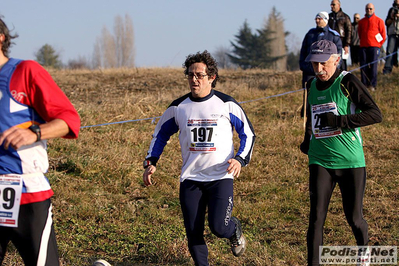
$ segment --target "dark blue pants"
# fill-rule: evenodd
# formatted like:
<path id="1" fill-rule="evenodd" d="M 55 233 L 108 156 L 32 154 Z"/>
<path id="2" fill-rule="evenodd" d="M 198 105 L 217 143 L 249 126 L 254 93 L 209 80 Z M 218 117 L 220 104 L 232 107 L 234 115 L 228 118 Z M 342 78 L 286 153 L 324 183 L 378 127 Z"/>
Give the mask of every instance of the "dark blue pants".
<path id="1" fill-rule="evenodd" d="M 206 210 L 208 207 L 208 222 L 212 233 L 220 238 L 229 238 L 235 233 L 235 224 L 230 220 L 233 207 L 233 179 L 225 179 L 221 180 L 208 182 L 200 182 L 188 180 L 183 181 L 180 185 L 180 200 L 188 242 L 190 253 L 196 265 L 201 266 L 208 266 L 208 250 L 204 238 L 204 227 Z"/>
<path id="2" fill-rule="evenodd" d="M 359 58 L 361 67 L 361 80 L 363 84 L 367 87 L 371 86 L 376 87 L 377 85 L 377 81 L 378 63 L 377 61 L 379 57 L 380 51 L 380 49 L 376 47 L 361 47 L 360 49 L 360 53 Z"/>
<path id="3" fill-rule="evenodd" d="M 383 73 L 385 73 L 387 74 L 392 72 L 393 64 L 394 66 L 395 57 L 397 58 L 398 56 L 397 51 L 398 53 L 399 43 L 399 35 L 390 35 L 388 38 L 387 51 L 387 55 L 391 55 L 386 58 L 385 67 L 384 65 Z"/>
<path id="4" fill-rule="evenodd" d="M 310 203 L 310 209 L 309 226 L 307 236 L 308 258 L 308 265 L 319 265 L 319 246 L 323 246 L 323 229 L 325 220 L 327 215 L 328 207 L 333 191 L 338 182 L 341 193 L 344 212 L 349 225 L 350 225 L 354 234 L 358 246 L 368 245 L 368 227 L 367 223 L 363 218 L 363 199 L 365 190 L 366 176 L 366 170 L 364 167 L 360 168 L 338 169 L 328 169 L 318 165 L 313 164 L 309 166 L 310 176 L 309 181 Z"/>
<path id="5" fill-rule="evenodd" d="M 350 52 L 352 64 L 353 65 L 359 64 L 359 60 L 360 46 L 356 45 L 358 46 L 351 46 L 350 48 Z"/>

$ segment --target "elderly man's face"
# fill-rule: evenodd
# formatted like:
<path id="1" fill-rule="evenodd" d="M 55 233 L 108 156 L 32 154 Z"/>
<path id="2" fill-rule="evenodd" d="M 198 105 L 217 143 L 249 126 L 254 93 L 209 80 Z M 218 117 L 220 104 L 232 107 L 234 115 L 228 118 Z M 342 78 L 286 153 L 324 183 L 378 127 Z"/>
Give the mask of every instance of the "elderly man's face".
<path id="1" fill-rule="evenodd" d="M 340 8 L 340 4 L 338 0 L 333 0 L 330 5 L 331 7 L 331 11 L 336 12 L 338 12 L 339 11 L 341 7 Z"/>
<path id="2" fill-rule="evenodd" d="M 319 80 L 324 81 L 328 81 L 332 76 L 335 72 L 338 64 L 339 62 L 339 58 L 335 58 L 334 56 L 330 56 L 329 60 L 325 62 L 312 62 L 312 65 L 316 76 Z"/>

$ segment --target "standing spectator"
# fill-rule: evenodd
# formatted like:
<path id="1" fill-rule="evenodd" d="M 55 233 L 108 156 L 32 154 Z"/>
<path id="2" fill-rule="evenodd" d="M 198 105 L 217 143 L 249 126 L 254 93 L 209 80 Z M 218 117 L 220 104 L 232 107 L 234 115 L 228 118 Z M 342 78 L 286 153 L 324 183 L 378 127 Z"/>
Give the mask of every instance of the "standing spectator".
<path id="1" fill-rule="evenodd" d="M 322 40 L 313 44 L 311 51 L 306 60 L 312 62 L 316 75 L 307 85 L 309 92 L 307 99 L 308 111 L 304 140 L 300 147 L 301 151 L 309 156 L 309 187 L 310 203 L 309 226 L 307 235 L 308 265 L 319 265 L 319 247 L 323 245 L 323 229 L 327 214 L 329 202 L 335 187 L 338 185 L 341 192 L 343 207 L 346 219 L 352 230 L 358 246 L 364 246 L 368 244 L 368 226 L 363 216 L 363 203 L 366 181 L 366 167 L 360 128 L 382 121 L 382 116 L 378 107 L 363 84 L 351 73 L 338 69 L 340 56 L 333 42 Z M 364 257 L 359 259 L 368 259 Z"/>
<path id="2" fill-rule="evenodd" d="M 0 183 L 0 191 L 12 191 L 13 196 L 2 206 L 7 206 L 7 219 L 0 219 L 0 266 L 5 256 L 9 241 L 14 244 L 26 265 L 58 266 L 59 262 L 58 250 L 53 226 L 51 197 L 53 192 L 45 175 L 48 169 L 47 140 L 60 137 L 69 138 L 77 138 L 80 126 L 80 117 L 66 96 L 53 80 L 46 70 L 34 61 L 14 59 L 9 57 L 9 49 L 11 42 L 18 35 L 11 35 L 4 21 L 0 18 L 0 146 L 0 178 L 9 180 Z"/>
<path id="3" fill-rule="evenodd" d="M 386 59 L 385 65 L 383 70 L 383 74 L 391 74 L 393 66 L 397 62 L 397 57 L 398 57 L 397 53 L 399 46 L 399 0 L 394 0 L 392 6 L 389 10 L 385 22 L 386 27 L 387 25 L 387 33 L 388 37 L 387 52 L 388 57 Z M 396 58 L 396 62 L 395 61 Z"/>
<path id="4" fill-rule="evenodd" d="M 372 91 L 376 90 L 377 84 L 377 78 L 378 60 L 381 48 L 386 39 L 386 32 L 384 22 L 383 20 L 375 15 L 375 11 L 373 3 L 368 3 L 365 9 L 366 13 L 364 18 L 359 21 L 358 26 L 358 30 L 360 41 L 360 54 L 359 58 L 361 67 L 362 65 L 361 74 L 361 81 L 366 87 Z"/>
<path id="5" fill-rule="evenodd" d="M 180 201 L 188 243 L 189 251 L 196 265 L 208 266 L 208 249 L 204 237 L 204 227 L 206 212 L 208 210 L 208 223 L 211 230 L 218 238 L 229 238 L 233 255 L 240 256 L 244 253 L 246 243 L 239 220 L 235 217 L 231 217 L 233 206 L 233 180 L 239 176 L 241 169 L 249 163 L 253 148 L 255 137 L 252 125 L 239 104 L 231 97 L 213 89 L 219 77 L 216 61 L 208 52 L 189 55 L 183 65 L 190 90 L 189 93 L 172 102 L 160 119 L 156 127 L 148 153 L 143 164 L 145 170 L 143 176 L 144 185 L 148 186 L 152 184 L 152 176 L 156 170 L 156 165 L 170 137 L 178 131 L 183 162 L 180 178 Z M 237 132 L 241 142 L 237 152 L 234 156 L 233 129 Z"/>
<path id="6" fill-rule="evenodd" d="M 313 28 L 308 31 L 303 40 L 300 52 L 299 65 L 300 63 L 300 69 L 303 73 L 302 78 L 302 88 L 305 88 L 305 83 L 310 79 L 315 76 L 315 74 L 311 63 L 304 61 L 310 52 L 310 48 L 313 43 L 319 40 L 329 40 L 335 43 L 340 54 L 342 51 L 342 44 L 341 39 L 339 33 L 331 29 L 328 25 L 329 16 L 328 13 L 323 11 L 318 13 L 315 18 L 316 28 Z"/>
<path id="7" fill-rule="evenodd" d="M 352 24 L 352 35 L 350 49 L 350 53 L 351 57 L 352 65 L 356 65 L 359 64 L 360 43 L 358 32 L 358 23 L 360 19 L 360 15 L 359 13 L 355 13 L 354 16 L 354 20 Z"/>
<path id="8" fill-rule="evenodd" d="M 349 56 L 349 48 L 351 44 L 352 32 L 352 27 L 350 18 L 347 14 L 342 11 L 340 0 L 331 0 L 331 11 L 332 11 L 329 15 L 329 19 L 328 24 L 330 28 L 336 31 L 340 34 L 341 39 L 342 43 L 343 51 L 342 57 L 347 57 Z M 347 70 L 347 62 L 346 58 L 342 58 L 340 68 L 342 70 Z"/>

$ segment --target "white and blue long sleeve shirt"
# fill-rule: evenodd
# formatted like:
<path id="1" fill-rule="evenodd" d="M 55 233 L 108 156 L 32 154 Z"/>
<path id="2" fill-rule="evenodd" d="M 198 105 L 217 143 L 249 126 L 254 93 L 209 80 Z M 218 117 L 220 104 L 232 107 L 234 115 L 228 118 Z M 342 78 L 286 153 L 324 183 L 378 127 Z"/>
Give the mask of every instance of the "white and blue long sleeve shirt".
<path id="1" fill-rule="evenodd" d="M 167 109 L 161 117 L 155 129 L 148 153 L 146 159 L 151 161 L 153 165 L 158 161 L 169 138 L 175 133 L 179 131 L 179 138 L 183 163 L 180 180 L 181 182 L 187 179 L 204 182 L 213 181 L 228 178 L 233 178 L 232 174 L 227 173 L 228 163 L 229 159 L 234 158 L 240 162 L 242 166 L 246 166 L 249 162 L 252 154 L 255 138 L 254 130 L 243 109 L 232 97 L 218 91 L 212 90 L 210 94 L 203 98 L 193 98 L 189 93 L 174 101 Z M 234 156 L 233 133 L 233 128 L 237 132 L 240 140 L 239 149 Z"/>

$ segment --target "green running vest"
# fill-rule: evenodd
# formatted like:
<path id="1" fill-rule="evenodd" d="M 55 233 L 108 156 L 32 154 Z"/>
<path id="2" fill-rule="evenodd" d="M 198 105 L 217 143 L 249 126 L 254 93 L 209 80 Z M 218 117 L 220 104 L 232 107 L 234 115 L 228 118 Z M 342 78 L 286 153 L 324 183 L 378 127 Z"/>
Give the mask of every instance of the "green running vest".
<path id="1" fill-rule="evenodd" d="M 313 164 L 317 164 L 329 169 L 340 169 L 365 167 L 365 161 L 363 149 L 361 133 L 359 128 L 352 129 L 346 128 L 330 128 L 332 127 L 322 128 L 319 127 L 317 115 L 324 112 L 333 112 L 340 115 L 347 115 L 361 112 L 349 98 L 341 91 L 341 81 L 348 72 L 344 71 L 339 75 L 331 86 L 327 90 L 319 91 L 316 87 L 316 78 L 311 84 L 308 97 L 310 108 L 309 112 L 312 112 L 312 135 L 308 154 L 309 158 L 309 165 Z"/>

